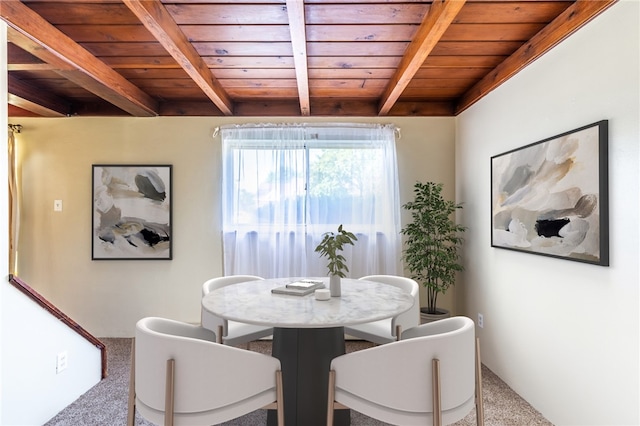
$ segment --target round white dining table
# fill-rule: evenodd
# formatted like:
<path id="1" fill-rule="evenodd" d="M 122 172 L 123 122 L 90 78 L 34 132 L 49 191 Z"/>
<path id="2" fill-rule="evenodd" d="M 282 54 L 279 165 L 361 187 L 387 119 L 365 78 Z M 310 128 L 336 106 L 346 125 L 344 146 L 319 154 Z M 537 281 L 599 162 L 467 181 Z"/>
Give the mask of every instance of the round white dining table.
<path id="1" fill-rule="evenodd" d="M 328 375 L 331 359 L 345 353 L 344 326 L 365 323 L 390 318 L 410 309 L 415 301 L 411 295 L 391 285 L 370 281 L 342 278 L 340 297 L 332 297 L 328 300 L 317 300 L 313 293 L 303 296 L 271 293 L 271 289 L 302 279 L 294 277 L 252 281 L 230 285 L 213 291 L 202 298 L 202 305 L 205 310 L 228 320 L 274 327 L 272 355 L 280 359 L 283 373 L 285 424 L 310 426 L 326 424 Z M 334 425 L 348 425 L 350 421 L 350 410 L 335 410 Z M 275 413 L 269 412 L 267 424 L 275 424 Z M 321 277 L 313 280 L 322 280 L 328 289 L 330 279 Z"/>

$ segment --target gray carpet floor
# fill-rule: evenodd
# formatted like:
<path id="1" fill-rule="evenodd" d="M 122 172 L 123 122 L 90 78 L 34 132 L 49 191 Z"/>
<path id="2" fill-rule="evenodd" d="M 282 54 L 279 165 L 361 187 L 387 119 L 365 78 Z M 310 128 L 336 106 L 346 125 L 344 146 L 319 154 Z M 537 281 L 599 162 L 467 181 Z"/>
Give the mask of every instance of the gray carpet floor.
<path id="1" fill-rule="evenodd" d="M 118 426 L 126 424 L 130 361 L 131 339 L 113 338 L 104 338 L 100 340 L 107 346 L 108 376 L 45 424 L 45 426 Z M 485 417 L 485 425 L 516 426 L 546 426 L 551 424 L 542 416 L 487 368 L 483 367 L 483 386 Z M 226 426 L 254 426 L 266 424 L 266 411 L 259 410 L 222 425 Z M 351 410 L 351 425 L 356 426 L 385 426 L 386 424 Z M 271 341 L 258 341 L 251 344 L 251 350 L 267 353 L 271 353 Z M 372 345 L 370 343 L 358 341 L 347 341 L 347 352 L 363 349 Z M 458 426 L 475 425 L 475 409 L 468 416 L 453 425 Z M 136 426 L 152 426 L 154 425 L 136 414 Z"/>

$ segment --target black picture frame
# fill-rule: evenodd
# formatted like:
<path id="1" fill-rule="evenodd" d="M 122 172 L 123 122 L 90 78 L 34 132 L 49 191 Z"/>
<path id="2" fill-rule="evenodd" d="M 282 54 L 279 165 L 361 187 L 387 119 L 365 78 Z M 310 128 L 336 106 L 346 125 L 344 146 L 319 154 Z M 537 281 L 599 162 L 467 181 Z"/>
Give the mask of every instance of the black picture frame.
<path id="1" fill-rule="evenodd" d="M 92 172 L 92 260 L 171 260 L 173 256 L 172 207 L 172 165 L 146 165 L 142 164 L 128 165 L 93 164 Z"/>
<path id="2" fill-rule="evenodd" d="M 609 267 L 608 163 L 608 120 L 603 120 L 491 157 L 491 244 L 494 247 Z"/>

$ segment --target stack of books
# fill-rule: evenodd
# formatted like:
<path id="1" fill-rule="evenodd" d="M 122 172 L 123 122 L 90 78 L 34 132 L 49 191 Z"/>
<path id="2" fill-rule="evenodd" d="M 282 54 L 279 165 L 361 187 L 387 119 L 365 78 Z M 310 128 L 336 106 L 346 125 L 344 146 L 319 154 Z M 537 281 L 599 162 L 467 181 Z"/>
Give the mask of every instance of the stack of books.
<path id="1" fill-rule="evenodd" d="M 323 282 L 319 280 L 302 279 L 287 284 L 284 286 L 275 288 L 271 290 L 272 293 L 277 294 L 283 294 L 303 296 L 315 292 L 315 290 L 320 288 L 324 288 L 325 286 Z"/>

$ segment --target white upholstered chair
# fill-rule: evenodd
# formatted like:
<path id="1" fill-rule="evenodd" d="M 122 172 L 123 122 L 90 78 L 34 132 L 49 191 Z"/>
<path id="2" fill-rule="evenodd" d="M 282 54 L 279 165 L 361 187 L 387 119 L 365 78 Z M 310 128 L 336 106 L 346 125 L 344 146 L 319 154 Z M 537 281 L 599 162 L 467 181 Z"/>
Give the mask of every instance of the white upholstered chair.
<path id="1" fill-rule="evenodd" d="M 216 343 L 214 333 L 202 327 L 162 318 L 149 317 L 140 320 L 136 325 L 135 337 L 132 349 L 131 378 L 129 400 L 128 426 L 133 426 L 135 419 L 135 408 L 145 418 L 156 424 L 195 426 L 218 424 L 238 417 L 261 408 L 276 408 L 278 412 L 278 423 L 283 426 L 282 381 L 280 362 L 277 358 Z"/>
<path id="2" fill-rule="evenodd" d="M 248 343 L 254 340 L 269 336 L 273 334 L 273 328 L 271 327 L 250 324 L 227 320 L 217 316 L 201 308 L 201 323 L 203 327 L 215 332 L 218 338 L 218 342 L 227 345 L 235 346 Z M 214 278 L 205 282 L 202 287 L 202 295 L 203 297 L 213 290 L 230 285 L 248 281 L 263 280 L 261 277 L 250 275 L 234 275 L 222 277 Z"/>
<path id="3" fill-rule="evenodd" d="M 384 422 L 403 426 L 432 424 L 437 425 L 453 423 L 464 418 L 476 404 L 477 424 L 484 425 L 482 401 L 479 348 L 475 336 L 474 322 L 466 317 L 454 317 L 408 329 L 402 340 L 340 356 L 332 360 L 330 369 L 327 424 L 332 425 L 334 409 L 347 407 Z"/>
<path id="4" fill-rule="evenodd" d="M 419 285 L 412 279 L 400 276 L 384 275 L 372 275 L 360 278 L 360 280 L 374 281 L 383 283 L 397 287 L 412 295 L 414 299 L 414 304 L 409 310 L 392 318 L 361 324 L 350 326 L 345 326 L 345 334 L 378 344 L 383 344 L 395 341 L 400 339 L 402 331 L 418 326 L 420 321 Z"/>

